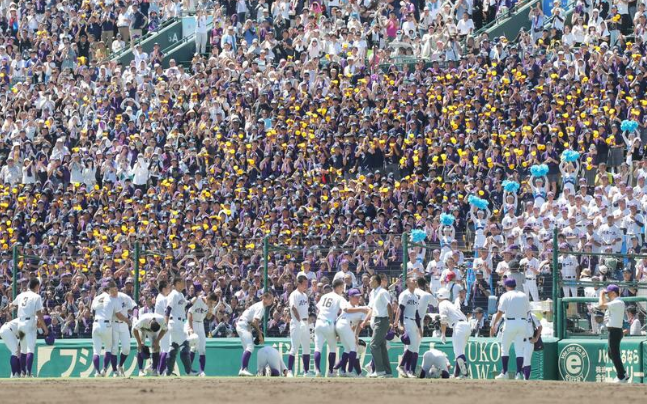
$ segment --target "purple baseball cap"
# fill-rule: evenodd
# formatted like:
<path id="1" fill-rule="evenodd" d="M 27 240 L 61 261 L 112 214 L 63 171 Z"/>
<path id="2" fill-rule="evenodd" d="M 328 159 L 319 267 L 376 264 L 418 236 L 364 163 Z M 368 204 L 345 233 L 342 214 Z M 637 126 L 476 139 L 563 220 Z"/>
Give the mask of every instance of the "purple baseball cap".
<path id="1" fill-rule="evenodd" d="M 511 278 L 507 278 L 504 282 L 504 286 L 507 287 L 516 287 L 516 283 L 515 279 Z"/>
<path id="2" fill-rule="evenodd" d="M 613 292 L 619 295 L 620 291 L 618 286 L 614 284 L 609 284 L 606 289 L 607 293 L 612 292 Z"/>
<path id="3" fill-rule="evenodd" d="M 351 297 L 360 296 L 361 294 L 359 290 L 357 289 L 350 289 L 348 293 L 348 296 Z"/>

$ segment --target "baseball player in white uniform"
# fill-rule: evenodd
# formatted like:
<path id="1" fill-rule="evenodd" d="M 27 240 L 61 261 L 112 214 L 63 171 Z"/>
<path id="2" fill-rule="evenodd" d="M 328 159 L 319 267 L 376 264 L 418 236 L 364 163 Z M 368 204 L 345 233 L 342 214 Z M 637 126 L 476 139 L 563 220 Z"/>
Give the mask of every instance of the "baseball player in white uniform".
<path id="1" fill-rule="evenodd" d="M 569 254 L 570 255 L 560 255 L 558 259 L 558 263 L 561 264 L 561 273 L 563 281 L 568 282 L 574 282 L 577 277 L 577 269 L 578 263 L 575 257 Z M 564 285 L 563 288 L 564 297 L 577 297 L 577 286 L 568 286 Z M 559 247 L 560 251 L 567 252 L 571 251 L 570 245 L 566 243 L 562 243 Z"/>
<path id="2" fill-rule="evenodd" d="M 113 317 L 112 338 L 111 362 L 114 376 L 125 376 L 123 366 L 130 352 L 131 347 L 130 340 L 131 337 L 128 325 L 115 317 Z M 132 314 L 132 310 L 136 307 L 134 300 L 129 296 L 122 292 L 118 292 L 118 296 L 116 298 L 116 304 L 120 313 L 127 318 Z M 121 342 L 121 350 L 118 362 L 117 353 Z"/>
<path id="3" fill-rule="evenodd" d="M 20 321 L 20 319 L 15 319 L 0 326 L 0 337 L 10 352 L 10 363 L 11 373 L 10 378 L 21 378 L 20 359 L 19 360 L 20 353 L 20 341 L 24 336 L 26 323 Z"/>
<path id="4" fill-rule="evenodd" d="M 344 349 L 341 359 L 333 368 L 333 370 L 338 369 L 340 376 L 356 377 L 361 374 L 361 367 L 358 358 L 358 342 L 359 332 L 362 330 L 361 323 L 370 315 L 371 309 L 365 306 L 360 307 L 359 304 L 361 293 L 358 289 L 352 289 L 348 291 L 349 302 L 346 305 L 346 311 L 350 308 L 362 309 L 360 311 L 352 312 L 344 311 L 340 314 L 335 325 L 335 330 Z M 345 370 L 348 364 L 348 371 Z"/>
<path id="5" fill-rule="evenodd" d="M 43 309 L 42 299 L 39 294 L 40 288 L 40 279 L 34 278 L 29 281 L 29 290 L 22 293 L 17 296 L 8 309 L 17 308 L 18 319 L 24 323 L 23 330 L 25 336 L 21 339 L 20 348 L 21 352 L 20 359 L 21 376 L 25 377 L 33 377 L 32 373 L 36 341 L 37 337 L 37 328 L 41 328 L 46 336 L 48 333 L 48 328 L 45 324 L 42 311 Z"/>
<path id="6" fill-rule="evenodd" d="M 258 351 L 257 356 L 257 376 L 264 376 L 268 375 L 274 377 L 278 377 L 282 375 L 286 376 L 288 371 L 286 366 L 283 361 L 279 352 L 273 346 L 265 346 Z"/>
<path id="7" fill-rule="evenodd" d="M 341 278 L 333 281 L 333 291 L 322 296 L 317 304 L 318 315 L 315 325 L 315 350 L 314 357 L 316 372 L 316 377 L 322 377 L 321 368 L 321 353 L 325 344 L 328 346 L 328 377 L 334 377 L 333 369 L 335 364 L 336 354 L 336 341 L 335 324 L 340 312 L 348 304 L 342 295 L 344 288 L 344 282 Z"/>
<path id="8" fill-rule="evenodd" d="M 170 350 L 170 333 L 166 332 L 160 341 L 160 358 L 158 368 L 153 368 L 153 374 L 162 375 L 166 373 L 168 353 Z M 167 297 L 170 291 L 170 288 L 167 281 L 162 280 L 158 284 L 158 288 L 159 292 L 156 298 L 154 313 L 165 317 L 167 305 Z"/>
<path id="9" fill-rule="evenodd" d="M 429 306 L 438 306 L 438 302 L 435 297 L 430 291 L 428 281 L 424 278 L 417 278 L 417 287 L 414 292 L 418 298 L 418 312 L 421 319 L 424 319 L 427 313 Z"/>
<path id="10" fill-rule="evenodd" d="M 523 285 L 524 291 L 528 297 L 532 297 L 532 300 L 536 302 L 539 301 L 539 297 L 536 279 L 540 272 L 539 263 L 538 259 L 534 257 L 534 251 L 528 248 L 524 251 L 525 257 L 520 260 L 520 265 L 525 267 L 525 280 Z"/>
<path id="11" fill-rule="evenodd" d="M 263 319 L 266 307 L 272 306 L 274 302 L 273 294 L 267 292 L 262 295 L 262 299 L 245 310 L 236 323 L 236 330 L 244 349 L 241 360 L 241 367 L 238 376 L 254 376 L 248 369 L 249 361 L 254 350 L 254 339 L 252 333 L 252 329 L 256 330 L 259 344 L 263 344 L 264 338 L 260 325 L 261 320 Z"/>
<path id="12" fill-rule="evenodd" d="M 92 332 L 93 348 L 93 360 L 95 371 L 95 377 L 104 377 L 109 364 L 111 363 L 112 333 L 113 318 L 115 317 L 122 321 L 128 323 L 128 318 L 124 316 L 119 312 L 120 308 L 117 301 L 118 291 L 115 281 L 108 281 L 104 287 L 104 292 L 94 298 L 90 309 L 94 312 L 94 320 Z M 105 348 L 104 363 L 103 369 L 101 369 L 99 356 L 101 352 L 102 346 Z"/>
<path id="13" fill-rule="evenodd" d="M 200 377 L 205 377 L 206 355 L 206 334 L 204 324 L 205 319 L 211 319 L 215 313 L 215 306 L 218 300 L 218 298 L 215 293 L 212 293 L 207 296 L 199 296 L 194 298 L 191 302 L 191 306 L 188 311 L 187 332 L 188 335 L 196 334 L 198 339 L 197 341 L 196 350 L 199 356 L 200 371 L 198 375 Z M 191 357 L 191 363 L 193 363 L 193 357 Z"/>
<path id="14" fill-rule="evenodd" d="M 532 360 L 535 344 L 541 336 L 542 328 L 540 320 L 531 312 L 528 312 L 527 317 L 527 330 L 526 334 L 527 336 L 524 340 L 523 367 L 523 380 L 530 380 Z"/>
<path id="15" fill-rule="evenodd" d="M 450 373 L 449 372 L 451 365 L 445 353 L 439 350 L 433 348 L 433 343 L 429 350 L 423 356 L 420 374 L 419 374 L 418 378 L 441 378 L 446 379 L 450 377 Z"/>
<path id="16" fill-rule="evenodd" d="M 167 333 L 168 327 L 164 316 L 156 313 L 148 313 L 140 316 L 138 320 L 133 325 L 133 334 L 137 342 L 137 360 L 139 371 L 139 376 L 146 376 L 144 369 L 145 351 L 144 347 L 147 339 L 150 341 L 152 349 L 152 361 L 153 375 L 157 376 L 158 363 L 160 359 L 160 342 Z"/>
<path id="17" fill-rule="evenodd" d="M 185 329 L 186 311 L 187 301 L 182 292 L 185 287 L 185 283 L 183 279 L 179 277 L 173 280 L 173 289 L 168 295 L 166 300 L 167 306 L 165 314 L 165 320 L 168 325 L 170 336 L 170 350 L 168 356 L 167 368 L 166 373 L 168 377 L 173 374 L 178 353 L 186 374 L 192 376 L 199 374 L 191 369 L 190 354 L 190 347 L 187 338 L 187 333 Z"/>
<path id="18" fill-rule="evenodd" d="M 527 331 L 527 314 L 530 310 L 529 300 L 527 295 L 523 292 L 516 290 L 516 280 L 509 278 L 505 280 L 504 285 L 507 291 L 500 297 L 499 301 L 498 310 L 493 320 L 491 330 L 491 336 L 493 336 L 500 320 L 505 314 L 505 324 L 502 334 L 501 348 L 502 370 L 500 374 L 496 376 L 496 379 L 508 379 L 508 367 L 510 346 L 514 343 L 516 355 L 517 373 L 517 377 L 521 378 L 521 374 L 523 366 L 524 339 L 528 338 Z"/>
<path id="19" fill-rule="evenodd" d="M 401 332 L 405 334 L 400 338 L 405 345 L 403 357 L 397 369 L 399 376 L 405 378 L 410 377 L 414 377 L 418 359 L 420 345 L 422 336 L 421 319 L 419 312 L 419 300 L 418 296 L 415 292 L 417 283 L 415 278 L 407 278 L 407 289 L 402 292 L 399 297 L 399 316 L 398 326 Z"/>
<path id="20" fill-rule="evenodd" d="M 308 287 L 308 278 L 304 275 L 298 275 L 297 280 L 296 288 L 290 295 L 288 301 L 291 319 L 290 322 L 290 338 L 291 344 L 288 359 L 288 370 L 287 377 L 293 377 L 295 359 L 300 347 L 302 351 L 302 356 L 304 375 L 307 375 L 309 371 L 310 355 L 310 333 L 308 325 L 308 317 L 309 299 L 306 291 Z"/>
<path id="21" fill-rule="evenodd" d="M 453 349 L 455 357 L 455 363 L 454 376 L 458 378 L 466 378 L 468 375 L 468 366 L 465 354 L 467 345 L 470 335 L 470 327 L 466 317 L 449 299 L 451 295 L 446 288 L 442 288 L 438 291 L 436 296 L 439 302 L 439 312 L 441 319 L 441 338 L 443 345 L 446 341 L 446 328 L 450 326 L 453 330 Z"/>

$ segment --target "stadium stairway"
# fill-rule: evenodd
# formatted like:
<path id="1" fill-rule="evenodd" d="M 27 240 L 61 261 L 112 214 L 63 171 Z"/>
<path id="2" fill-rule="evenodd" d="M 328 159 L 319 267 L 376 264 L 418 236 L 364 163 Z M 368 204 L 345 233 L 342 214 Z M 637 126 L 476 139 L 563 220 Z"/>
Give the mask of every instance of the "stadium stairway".
<path id="1" fill-rule="evenodd" d="M 159 43 L 161 49 L 165 49 L 171 47 L 172 45 L 182 41 L 183 31 L 182 18 L 173 18 L 165 22 L 157 31 L 148 33 L 141 38 L 136 44 L 141 44 L 144 52 L 150 53 L 153 49 L 155 43 Z M 123 65 L 128 65 L 135 58 L 130 47 L 125 50 L 112 56 L 111 59 L 119 62 Z"/>
<path id="2" fill-rule="evenodd" d="M 164 59 L 162 64 L 165 69 L 169 67 L 169 60 L 174 59 L 178 66 L 182 66 L 186 69 L 190 69 L 192 59 L 196 52 L 195 39 L 195 32 L 185 37 L 180 39 L 180 41 L 170 44 L 167 48 L 163 48 Z M 207 41 L 206 52 L 207 55 L 211 53 L 210 37 Z M 207 26 L 209 32 L 213 27 L 213 23 L 211 22 Z"/>
<path id="3" fill-rule="evenodd" d="M 529 17 L 530 10 L 538 5 L 536 4 L 543 4 L 542 0 L 532 0 L 515 6 L 511 11 L 498 17 L 491 23 L 483 27 L 479 30 L 475 32 L 473 36 L 477 37 L 486 32 L 490 38 L 495 38 L 504 36 L 511 42 L 515 42 L 521 28 L 529 32 L 531 24 Z M 565 13 L 566 21 L 570 21 L 571 16 L 575 8 L 576 1 L 570 0 L 565 8 Z M 549 15 L 544 21 L 544 27 L 547 28 L 552 24 L 552 19 Z"/>

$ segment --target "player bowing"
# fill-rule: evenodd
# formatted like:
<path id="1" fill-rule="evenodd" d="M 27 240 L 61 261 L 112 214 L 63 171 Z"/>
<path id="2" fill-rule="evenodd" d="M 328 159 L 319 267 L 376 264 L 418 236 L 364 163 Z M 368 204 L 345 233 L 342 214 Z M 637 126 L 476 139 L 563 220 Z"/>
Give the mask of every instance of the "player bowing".
<path id="1" fill-rule="evenodd" d="M 348 293 L 349 301 L 344 308 L 347 309 L 340 314 L 335 326 L 335 330 L 344 349 L 340 362 L 335 365 L 333 369 L 338 369 L 340 376 L 356 377 L 361 375 L 361 368 L 357 353 L 358 353 L 358 340 L 359 334 L 362 328 L 361 325 L 366 318 L 370 316 L 371 309 L 365 306 L 359 306 L 361 292 L 357 289 L 351 289 Z M 348 309 L 357 309 L 362 311 L 349 312 Z M 346 372 L 346 365 L 348 365 L 348 369 Z"/>
<path id="2" fill-rule="evenodd" d="M 248 369 L 250 359 L 254 350 L 254 341 L 252 333 L 252 329 L 256 331 L 261 345 L 264 341 L 264 337 L 260 327 L 260 323 L 264 316 L 265 309 L 273 305 L 274 301 L 273 295 L 266 291 L 262 296 L 261 301 L 254 304 L 244 311 L 236 323 L 236 330 L 241 340 L 244 349 L 241 360 L 241 367 L 238 376 L 254 376 Z"/>
<path id="3" fill-rule="evenodd" d="M 466 378 L 468 375 L 468 367 L 467 360 L 465 355 L 466 349 L 470 334 L 470 327 L 464 314 L 449 300 L 450 294 L 446 288 L 441 288 L 437 293 L 437 298 L 439 301 L 439 312 L 441 319 L 441 334 L 442 342 L 446 343 L 446 331 L 447 327 L 453 328 L 453 333 L 452 342 L 455 359 L 455 365 L 454 376 L 458 378 Z"/>
<path id="4" fill-rule="evenodd" d="M 133 325 L 133 334 L 137 342 L 138 351 L 137 358 L 137 362 L 139 370 L 139 376 L 145 376 L 144 366 L 145 354 L 145 344 L 147 339 L 150 341 L 152 350 L 152 361 L 153 375 L 157 375 L 157 371 L 160 359 L 160 342 L 167 333 L 168 329 L 164 316 L 154 313 L 148 313 L 140 316 L 138 320 Z"/>

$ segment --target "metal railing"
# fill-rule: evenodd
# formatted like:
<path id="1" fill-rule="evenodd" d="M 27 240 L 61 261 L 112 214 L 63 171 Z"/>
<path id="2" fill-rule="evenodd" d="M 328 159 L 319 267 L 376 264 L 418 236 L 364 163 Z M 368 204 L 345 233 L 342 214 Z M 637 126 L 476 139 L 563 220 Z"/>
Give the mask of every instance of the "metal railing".
<path id="1" fill-rule="evenodd" d="M 138 38 L 133 42 L 131 46 L 126 47 L 118 52 L 112 53 L 110 55 L 110 59 L 114 61 L 119 60 L 123 56 L 129 52 L 132 52 L 132 49 L 137 45 L 152 38 L 157 36 L 162 30 L 173 24 L 177 22 L 181 22 L 181 17 L 173 17 L 162 22 L 155 31 L 149 31 L 145 34 Z M 121 38 L 125 41 L 127 38 Z"/>

